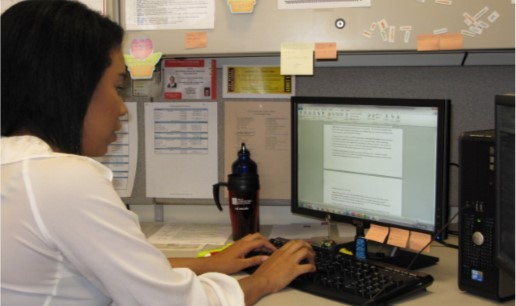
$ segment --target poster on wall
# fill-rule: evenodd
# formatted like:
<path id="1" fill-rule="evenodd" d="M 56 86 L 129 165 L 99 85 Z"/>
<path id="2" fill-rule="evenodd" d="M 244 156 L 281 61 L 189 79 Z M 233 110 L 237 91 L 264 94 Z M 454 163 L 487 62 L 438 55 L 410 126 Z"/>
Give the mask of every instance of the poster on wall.
<path id="1" fill-rule="evenodd" d="M 217 103 L 201 102 L 145 102 L 145 143 L 146 197 L 171 198 L 200 198 L 212 198 L 212 185 L 218 181 L 217 120 Z"/>
<path id="2" fill-rule="evenodd" d="M 136 102 L 126 102 L 128 113 L 120 119 L 122 127 L 121 130 L 116 132 L 117 140 L 108 146 L 108 151 L 104 156 L 94 158 L 98 161 L 112 170 L 113 175 L 113 185 L 120 197 L 130 197 L 132 193 L 133 189 L 136 172 L 138 148 L 137 113 L 137 106 Z"/>
<path id="3" fill-rule="evenodd" d="M 180 1 L 158 0 L 151 1 L 145 0 L 125 0 L 125 30 L 163 30 L 186 29 L 213 29 L 215 21 L 215 0 Z"/>
<path id="4" fill-rule="evenodd" d="M 163 75 L 163 91 L 165 99 L 216 99 L 216 60 L 212 59 L 165 59 L 162 61 Z"/>
<path id="5" fill-rule="evenodd" d="M 295 92 L 295 78 L 290 75 L 281 75 L 279 66 L 242 65 L 236 66 L 225 65 L 223 68 L 223 98 L 282 98 L 289 99 Z"/>

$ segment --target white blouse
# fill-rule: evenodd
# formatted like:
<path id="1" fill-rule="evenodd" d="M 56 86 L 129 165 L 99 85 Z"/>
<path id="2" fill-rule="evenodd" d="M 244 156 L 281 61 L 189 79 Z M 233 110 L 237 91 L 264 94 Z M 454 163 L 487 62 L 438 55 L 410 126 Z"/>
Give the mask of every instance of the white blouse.
<path id="1" fill-rule="evenodd" d="M 148 243 L 140 228 L 137 215 L 127 209 L 112 186 L 112 174 L 110 170 L 91 158 L 76 155 L 56 153 L 41 139 L 31 136 L 2 137 L 1 142 L 1 291 L 2 305 L 118 305 L 122 306 L 139 305 L 244 305 L 244 295 L 238 283 L 233 277 L 218 273 L 208 273 L 198 276 L 186 268 L 171 268 L 167 258 L 157 249 Z"/>

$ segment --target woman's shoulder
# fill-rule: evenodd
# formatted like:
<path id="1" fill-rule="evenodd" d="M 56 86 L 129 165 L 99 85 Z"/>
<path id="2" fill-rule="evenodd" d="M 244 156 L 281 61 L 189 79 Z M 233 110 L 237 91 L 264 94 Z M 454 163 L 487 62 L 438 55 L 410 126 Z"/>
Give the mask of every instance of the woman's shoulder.
<path id="1" fill-rule="evenodd" d="M 50 156 L 40 161 L 44 167 L 48 167 L 49 171 L 58 174 L 73 174 L 81 177 L 85 179 L 89 177 L 102 177 L 109 180 L 112 180 L 112 173 L 110 169 L 92 158 L 78 155 L 70 154 L 55 153 Z"/>
<path id="2" fill-rule="evenodd" d="M 47 163 L 52 163 L 54 169 L 47 169 L 51 171 L 61 169 L 68 169 L 72 165 L 75 167 L 80 167 L 84 170 L 88 170 L 100 172 L 106 174 L 110 172 L 105 166 L 93 159 L 88 157 L 72 154 L 54 152 L 48 144 L 38 137 L 25 135 L 23 136 L 1 137 L 1 144 L 2 152 L 1 156 L 2 164 L 17 163 L 27 160 L 36 162 Z"/>

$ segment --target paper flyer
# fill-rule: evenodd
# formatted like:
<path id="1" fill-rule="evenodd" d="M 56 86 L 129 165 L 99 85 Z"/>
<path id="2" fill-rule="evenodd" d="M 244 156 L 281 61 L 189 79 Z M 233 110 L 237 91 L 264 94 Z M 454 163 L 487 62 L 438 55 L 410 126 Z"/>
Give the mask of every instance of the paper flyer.
<path id="1" fill-rule="evenodd" d="M 228 101 L 224 102 L 225 117 L 224 122 L 224 151 L 225 177 L 231 173 L 231 166 L 242 143 L 245 143 L 251 154 L 251 158 L 257 163 L 260 180 L 260 199 L 287 200 L 291 198 L 291 128 L 290 102 L 286 101 Z"/>
<path id="2" fill-rule="evenodd" d="M 163 73 L 163 90 L 165 99 L 216 99 L 216 60 L 212 59 L 165 59 L 162 61 Z"/>
<path id="3" fill-rule="evenodd" d="M 125 0 L 125 30 L 140 30 L 195 29 L 213 29 L 215 21 L 215 1 L 211 0 L 183 1 L 155 0 L 151 1 L 145 0 Z"/>
<path id="4" fill-rule="evenodd" d="M 240 66 L 223 66 L 223 97 L 228 98 L 255 98 L 259 97 L 268 98 L 290 98 L 295 92 L 295 78 L 290 75 L 280 75 L 280 66 L 261 66 L 244 65 Z"/>
<path id="5" fill-rule="evenodd" d="M 108 151 L 104 156 L 94 158 L 113 171 L 113 185 L 120 197 L 130 197 L 133 189 L 136 170 L 138 148 L 137 113 L 137 106 L 136 102 L 125 102 L 129 113 L 121 119 L 122 129 L 116 133 L 118 139 L 108 146 Z"/>
<path id="6" fill-rule="evenodd" d="M 212 198 L 212 185 L 218 181 L 217 112 L 217 106 L 215 102 L 145 102 L 145 146 L 146 178 L 146 196 L 164 198 Z"/>

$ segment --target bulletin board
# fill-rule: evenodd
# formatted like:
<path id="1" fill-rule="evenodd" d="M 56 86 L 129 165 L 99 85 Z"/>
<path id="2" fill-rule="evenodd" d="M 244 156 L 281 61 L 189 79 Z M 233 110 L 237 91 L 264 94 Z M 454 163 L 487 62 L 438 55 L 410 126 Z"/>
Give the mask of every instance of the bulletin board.
<path id="1" fill-rule="evenodd" d="M 282 43 L 287 42 L 336 42 L 338 52 L 387 51 L 417 51 L 417 36 L 423 34 L 471 32 L 470 26 L 471 17 L 482 24 L 473 35 L 463 35 L 463 50 L 488 49 L 514 49 L 515 31 L 515 9 L 513 0 L 388 0 L 371 0 L 370 7 L 299 9 L 278 9 L 278 0 L 257 0 L 252 13 L 244 14 L 231 13 L 226 0 L 215 0 L 214 27 L 206 29 L 140 30 L 128 30 L 123 50 L 129 50 L 129 42 L 135 38 L 146 38 L 153 42 L 155 50 L 171 56 L 220 56 L 278 54 Z M 193 31 L 206 33 L 206 46 L 198 48 L 185 48 L 185 35 Z M 121 25 L 125 27 L 125 7 L 127 0 L 120 0 L 119 17 Z M 379 26 L 383 24 L 387 29 L 387 33 L 381 33 Z M 337 24 L 342 25 L 344 21 L 344 28 L 338 29 Z"/>

